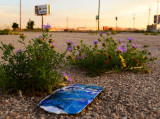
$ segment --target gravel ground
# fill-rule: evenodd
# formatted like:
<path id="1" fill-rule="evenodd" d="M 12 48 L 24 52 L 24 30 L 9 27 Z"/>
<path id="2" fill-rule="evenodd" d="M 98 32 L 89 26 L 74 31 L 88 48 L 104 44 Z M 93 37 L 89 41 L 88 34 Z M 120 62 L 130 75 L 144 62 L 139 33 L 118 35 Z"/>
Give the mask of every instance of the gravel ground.
<path id="1" fill-rule="evenodd" d="M 113 36 L 116 40 L 120 38 L 124 40 L 129 37 L 134 37 L 136 43 L 140 46 L 146 45 L 150 45 L 150 48 L 159 59 L 154 63 L 148 63 L 148 67 L 150 68 L 150 74 L 145 74 L 129 72 L 110 73 L 106 73 L 105 75 L 92 78 L 85 76 L 86 72 L 74 67 L 71 67 L 67 70 L 69 71 L 73 81 L 72 83 L 89 84 L 96 84 L 103 87 L 104 91 L 96 97 L 96 99 L 79 114 L 75 115 L 59 115 L 53 114 L 46 112 L 38 107 L 37 108 L 37 104 L 44 98 L 43 96 L 39 97 L 27 97 L 23 96 L 21 99 L 18 95 L 14 95 L 2 94 L 0 91 L 0 119 L 10 119 L 14 118 L 27 119 L 50 119 L 54 118 L 63 119 L 68 119 L 72 118 L 79 119 L 93 119 L 91 118 L 100 119 L 160 119 L 160 36 L 153 36 L 149 35 L 149 36 L 142 34 L 121 33 Z M 84 40 L 85 43 L 90 44 L 100 36 L 96 35 L 97 34 L 91 35 L 87 33 L 52 33 L 56 44 L 58 45 L 58 50 L 63 52 L 66 48 L 65 40 L 71 40 L 77 43 L 81 40 Z M 12 43 L 16 44 L 16 49 L 24 48 L 19 44 L 15 42 L 19 39 L 18 36 L 5 35 L 0 37 L 0 41 L 7 43 Z M 27 37 L 26 41 L 31 39 L 42 33 L 38 33 L 40 32 L 34 33 L 30 32 L 26 32 Z M 2 53 L 0 50 L 0 56 Z"/>

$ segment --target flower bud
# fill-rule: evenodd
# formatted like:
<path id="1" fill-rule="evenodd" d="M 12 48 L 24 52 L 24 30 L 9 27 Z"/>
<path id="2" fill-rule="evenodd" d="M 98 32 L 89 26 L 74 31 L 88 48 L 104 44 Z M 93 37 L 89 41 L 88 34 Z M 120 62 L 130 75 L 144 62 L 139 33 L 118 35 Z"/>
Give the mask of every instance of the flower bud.
<path id="1" fill-rule="evenodd" d="M 12 51 L 14 48 L 14 44 L 10 43 L 9 46 L 9 47 Z"/>
<path id="2" fill-rule="evenodd" d="M 106 43 L 102 43 L 102 46 L 106 46 Z"/>
<path id="3" fill-rule="evenodd" d="M 49 43 L 53 43 L 55 41 L 53 39 L 49 39 Z"/>

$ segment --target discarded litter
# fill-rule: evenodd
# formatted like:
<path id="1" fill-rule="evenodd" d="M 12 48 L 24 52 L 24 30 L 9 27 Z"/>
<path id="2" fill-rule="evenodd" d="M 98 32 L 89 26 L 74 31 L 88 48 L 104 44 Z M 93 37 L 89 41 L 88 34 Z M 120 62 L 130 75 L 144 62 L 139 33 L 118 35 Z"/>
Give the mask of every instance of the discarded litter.
<path id="1" fill-rule="evenodd" d="M 76 114 L 82 111 L 89 103 L 93 101 L 93 99 L 104 89 L 101 87 L 99 87 L 95 85 L 88 85 L 76 84 L 72 84 L 74 85 L 67 86 L 53 92 L 54 93 L 50 95 L 43 99 L 39 104 L 40 108 L 41 108 L 49 112 L 50 112 L 58 114 Z"/>

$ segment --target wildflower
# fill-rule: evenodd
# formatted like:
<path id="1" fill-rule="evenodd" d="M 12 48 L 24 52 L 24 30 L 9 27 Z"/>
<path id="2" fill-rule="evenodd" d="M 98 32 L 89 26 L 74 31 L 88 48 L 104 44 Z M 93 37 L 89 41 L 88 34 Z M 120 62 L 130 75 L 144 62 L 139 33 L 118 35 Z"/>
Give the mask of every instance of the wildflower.
<path id="1" fill-rule="evenodd" d="M 45 42 L 43 38 L 41 37 L 38 38 L 38 43 L 41 44 L 44 42 Z"/>
<path id="2" fill-rule="evenodd" d="M 82 55 L 82 51 L 80 49 L 79 51 L 79 55 Z"/>
<path id="3" fill-rule="evenodd" d="M 74 56 L 72 54 L 70 55 L 71 59 L 74 59 Z"/>
<path id="4" fill-rule="evenodd" d="M 106 44 L 107 43 L 102 43 L 102 47 L 103 45 L 105 48 Z"/>
<path id="5" fill-rule="evenodd" d="M 26 37 L 26 35 L 24 34 L 20 34 L 20 37 L 23 41 Z"/>
<path id="6" fill-rule="evenodd" d="M 102 38 L 103 34 L 102 31 L 101 33 L 100 31 L 99 34 Z"/>
<path id="7" fill-rule="evenodd" d="M 53 39 L 49 39 L 49 43 L 53 43 L 55 41 Z"/>
<path id="8" fill-rule="evenodd" d="M 47 22 L 47 25 L 43 25 L 44 28 L 46 29 L 50 29 L 51 27 Z"/>
<path id="9" fill-rule="evenodd" d="M 110 59 L 109 59 L 105 61 L 105 64 L 108 64 L 110 61 Z"/>
<path id="10" fill-rule="evenodd" d="M 102 53 L 98 52 L 96 53 L 99 55 Z"/>
<path id="11" fill-rule="evenodd" d="M 126 44 L 124 43 L 121 44 L 122 47 L 126 47 Z"/>
<path id="12" fill-rule="evenodd" d="M 128 41 L 133 41 L 135 39 L 133 38 L 127 38 Z"/>
<path id="13" fill-rule="evenodd" d="M 77 49 L 80 49 L 80 47 L 81 46 L 77 45 Z"/>
<path id="14" fill-rule="evenodd" d="M 71 51 L 73 50 L 73 47 L 70 47 L 66 50 Z"/>
<path id="15" fill-rule="evenodd" d="M 118 41 L 119 43 L 124 42 L 120 39 L 118 39 Z"/>
<path id="16" fill-rule="evenodd" d="M 18 53 L 25 51 L 21 49 L 20 49 L 15 52 Z"/>
<path id="17" fill-rule="evenodd" d="M 14 44 L 10 43 L 9 46 L 9 47 L 12 51 L 14 48 Z"/>
<path id="18" fill-rule="evenodd" d="M 118 56 L 120 57 L 123 67 L 126 67 L 125 61 L 123 57 L 120 55 Z"/>
<path id="19" fill-rule="evenodd" d="M 93 42 L 96 46 L 98 43 L 98 41 L 93 41 Z"/>
<path id="20" fill-rule="evenodd" d="M 149 53 L 147 54 L 154 56 L 154 54 L 149 48 Z"/>
<path id="21" fill-rule="evenodd" d="M 80 54 L 77 59 L 82 59 L 83 58 Z"/>
<path id="22" fill-rule="evenodd" d="M 133 43 L 131 43 L 132 47 L 134 48 L 138 48 L 138 45 L 137 45 Z"/>
<path id="23" fill-rule="evenodd" d="M 72 81 L 71 77 L 68 76 L 70 75 L 64 72 L 63 74 L 64 78 L 65 79 L 71 82 Z"/>
<path id="24" fill-rule="evenodd" d="M 100 42 L 103 40 L 100 38 L 97 40 Z"/>
<path id="25" fill-rule="evenodd" d="M 75 43 L 71 41 L 67 41 L 68 48 L 66 49 L 69 51 L 70 51 L 75 47 L 72 47 L 76 44 Z"/>
<path id="26" fill-rule="evenodd" d="M 74 46 L 76 44 L 72 41 L 67 41 L 67 45 L 70 46 Z"/>
<path id="27" fill-rule="evenodd" d="M 104 55 L 107 56 L 109 54 L 105 52 Z"/>
<path id="28" fill-rule="evenodd" d="M 49 44 L 51 48 L 56 49 L 57 45 L 53 44 L 55 43 L 51 43 Z"/>
<path id="29" fill-rule="evenodd" d="M 112 33 L 110 32 L 106 32 L 107 35 L 110 35 Z"/>
<path id="30" fill-rule="evenodd" d="M 139 60 L 136 60 L 137 65 L 139 62 Z"/>
<path id="31" fill-rule="evenodd" d="M 129 42 L 130 43 L 135 39 L 133 38 L 129 38 L 127 39 Z"/>
<path id="32" fill-rule="evenodd" d="M 119 44 L 115 43 L 114 43 L 115 46 Z"/>
<path id="33" fill-rule="evenodd" d="M 127 51 L 123 46 L 119 46 L 117 49 L 117 51 L 119 51 L 123 53 L 125 53 Z"/>

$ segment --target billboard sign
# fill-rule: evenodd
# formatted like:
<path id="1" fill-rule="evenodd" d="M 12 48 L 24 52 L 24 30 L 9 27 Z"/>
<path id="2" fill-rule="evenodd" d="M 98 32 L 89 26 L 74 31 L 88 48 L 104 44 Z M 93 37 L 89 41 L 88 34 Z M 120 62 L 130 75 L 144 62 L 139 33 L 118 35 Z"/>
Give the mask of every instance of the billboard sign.
<path id="1" fill-rule="evenodd" d="M 157 15 L 154 15 L 154 23 L 157 23 Z M 160 22 L 160 15 L 158 15 L 158 25 Z"/>
<path id="2" fill-rule="evenodd" d="M 50 5 L 37 5 L 39 6 L 35 6 L 35 14 L 38 15 L 46 15 L 50 14 Z"/>

